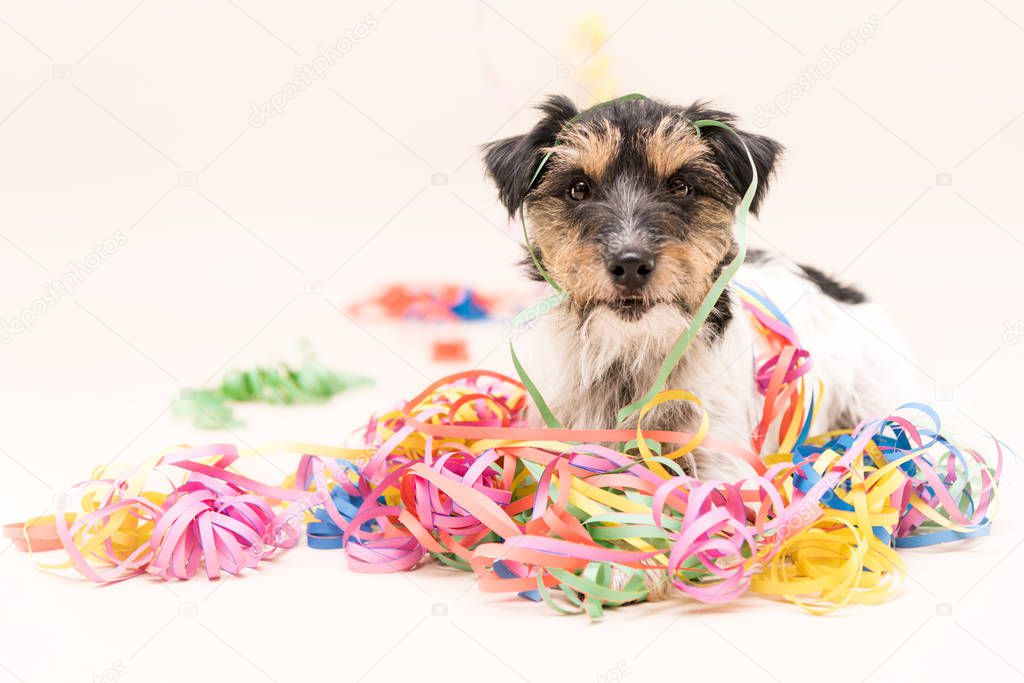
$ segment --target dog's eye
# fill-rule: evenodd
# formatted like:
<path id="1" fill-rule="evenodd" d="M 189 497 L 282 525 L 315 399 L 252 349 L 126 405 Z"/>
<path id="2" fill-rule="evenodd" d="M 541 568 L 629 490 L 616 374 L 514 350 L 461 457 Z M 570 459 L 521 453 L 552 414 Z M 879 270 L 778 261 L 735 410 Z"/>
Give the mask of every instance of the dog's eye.
<path id="1" fill-rule="evenodd" d="M 671 191 L 681 196 L 688 196 L 692 191 L 692 186 L 683 178 L 676 176 L 669 180 L 668 186 Z"/>
<path id="2" fill-rule="evenodd" d="M 568 192 L 568 197 L 575 201 L 581 201 L 586 199 L 590 193 L 590 185 L 584 180 L 575 180 L 570 186 Z"/>

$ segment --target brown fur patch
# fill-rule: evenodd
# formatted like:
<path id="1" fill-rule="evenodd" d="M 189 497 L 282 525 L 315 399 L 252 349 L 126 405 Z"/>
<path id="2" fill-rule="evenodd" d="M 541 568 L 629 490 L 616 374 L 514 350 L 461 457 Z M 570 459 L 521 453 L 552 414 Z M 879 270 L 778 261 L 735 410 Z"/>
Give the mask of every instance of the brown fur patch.
<path id="1" fill-rule="evenodd" d="M 588 126 L 573 126 L 563 132 L 559 140 L 559 144 L 543 150 L 553 152 L 551 160 L 557 164 L 569 164 L 577 167 L 592 179 L 602 178 L 618 156 L 621 148 L 622 132 L 605 120 L 600 123 Z"/>
<path id="2" fill-rule="evenodd" d="M 684 165 L 700 160 L 708 154 L 709 150 L 690 123 L 674 117 L 666 117 L 661 120 L 656 128 L 647 135 L 645 149 L 647 157 L 653 169 L 660 178 L 668 178 Z"/>
<path id="3" fill-rule="evenodd" d="M 556 197 L 546 197 L 530 203 L 527 208 L 533 246 L 539 250 L 544 266 L 552 278 L 569 293 L 575 303 L 582 305 L 609 300 L 615 296 L 615 288 L 606 271 L 600 245 L 593 241 L 585 240 L 579 230 L 570 226 L 564 201 Z"/>

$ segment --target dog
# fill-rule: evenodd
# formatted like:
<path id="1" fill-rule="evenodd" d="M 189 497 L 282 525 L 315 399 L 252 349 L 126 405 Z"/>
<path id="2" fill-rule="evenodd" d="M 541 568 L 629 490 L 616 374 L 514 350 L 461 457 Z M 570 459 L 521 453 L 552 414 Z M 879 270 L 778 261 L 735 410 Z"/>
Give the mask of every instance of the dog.
<path id="1" fill-rule="evenodd" d="M 736 128 L 736 117 L 701 102 L 679 107 L 648 98 L 616 101 L 581 112 L 566 96 L 552 96 L 540 104 L 541 120 L 527 133 L 483 145 L 486 168 L 510 217 L 523 211 L 533 252 L 523 262 L 534 279 L 543 279 L 538 265 L 564 290 L 567 298 L 539 320 L 524 364 L 555 416 L 568 428 L 598 429 L 636 426 L 636 416 L 621 426 L 616 418 L 619 409 L 639 399 L 649 389 L 666 354 L 687 326 L 722 270 L 738 255 L 734 217 L 751 180 L 751 160 L 759 178 L 749 211 L 757 215 L 784 148 L 772 139 Z M 813 362 L 807 381 L 824 384 L 811 433 L 853 428 L 863 420 L 883 418 L 914 396 L 915 380 L 907 344 L 881 308 L 858 289 L 837 282 L 816 267 L 796 264 L 779 252 L 752 248 L 734 280 L 770 299 L 785 314 Z M 753 360 L 763 342 L 731 285 L 720 297 L 665 387 L 690 390 L 699 396 L 710 419 L 709 439 L 747 446 L 760 418 L 764 400 L 755 383 Z M 700 447 L 680 463 L 689 475 L 702 479 L 735 481 L 753 473 L 739 457 Z M 658 405 L 644 420 L 644 428 L 693 433 L 700 417 L 692 404 L 675 402 Z M 647 572 L 652 600 L 667 590 L 664 573 Z M 733 129 L 703 126 L 698 134 L 694 121 L 715 120 Z M 761 454 L 772 453 L 778 442 L 766 442 Z M 539 424 L 538 410 L 532 409 L 531 420 Z"/>
<path id="2" fill-rule="evenodd" d="M 533 278 L 542 279 L 538 264 L 564 289 L 567 298 L 541 320 L 527 368 L 555 415 L 570 428 L 609 429 L 619 426 L 616 412 L 648 391 L 667 352 L 689 323 L 724 267 L 736 257 L 735 212 L 751 180 L 751 158 L 759 180 L 749 210 L 757 215 L 784 148 L 776 141 L 735 128 L 736 117 L 700 102 L 680 107 L 649 99 L 619 100 L 581 112 L 566 96 L 551 96 L 540 106 L 542 118 L 530 132 L 484 145 L 485 165 L 511 218 L 523 209 L 534 253 L 523 260 Z M 864 419 L 884 417 L 913 395 L 914 380 L 906 342 L 878 305 L 859 290 L 836 281 L 817 268 L 794 263 L 780 253 L 751 248 L 735 280 L 771 299 L 784 312 L 814 361 L 809 380 L 827 387 L 812 428 L 819 431 L 854 427 Z M 700 397 L 710 416 L 710 437 L 745 444 L 760 419 L 762 402 L 751 367 L 760 337 L 731 287 L 726 289 L 668 382 L 667 388 L 690 389 Z M 731 480 L 751 473 L 736 457 L 700 449 L 682 465 L 693 477 Z M 645 419 L 645 428 L 693 432 L 698 414 L 689 406 L 664 404 Z M 692 122 L 711 119 L 735 129 L 704 127 L 698 132 Z M 536 178 L 539 162 L 548 153 L 550 157 Z"/>

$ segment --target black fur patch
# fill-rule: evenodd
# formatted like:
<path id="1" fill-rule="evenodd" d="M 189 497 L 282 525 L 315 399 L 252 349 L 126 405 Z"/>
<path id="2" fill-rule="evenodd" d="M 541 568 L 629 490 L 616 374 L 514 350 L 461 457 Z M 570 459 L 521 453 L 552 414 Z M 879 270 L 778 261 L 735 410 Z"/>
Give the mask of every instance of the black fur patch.
<path id="1" fill-rule="evenodd" d="M 712 148 L 718 165 L 738 195 L 743 196 L 751 180 L 751 159 L 758 174 L 758 182 L 750 208 L 752 214 L 757 215 L 762 201 L 766 193 L 776 165 L 784 150 L 781 144 L 767 137 L 735 129 L 733 133 L 717 127 L 705 127 L 699 132 Z M 683 110 L 685 115 L 691 122 L 708 118 L 734 127 L 737 117 L 726 112 L 708 108 L 708 103 L 698 101 Z M 747 151 L 751 154 L 748 160 Z"/>
<path id="2" fill-rule="evenodd" d="M 524 269 L 528 279 L 539 282 L 545 281 L 545 279 L 537 267 L 537 262 L 544 266 L 541 252 L 535 248 L 532 250 L 536 260 L 530 255 L 530 250 L 524 248 L 524 255 L 517 264 Z"/>
<path id="3" fill-rule="evenodd" d="M 708 342 L 712 343 L 719 339 L 725 331 L 733 318 L 733 313 L 731 303 L 731 290 L 726 288 L 712 309 L 705 323 L 708 333 Z"/>
<path id="4" fill-rule="evenodd" d="M 553 145 L 564 126 L 575 117 L 582 123 L 595 119 L 607 119 L 623 130 L 654 129 L 666 115 L 679 114 L 691 121 L 708 119 L 734 126 L 737 117 L 726 112 L 710 108 L 707 102 L 699 101 L 684 107 L 670 105 L 653 99 L 608 103 L 580 113 L 571 100 L 564 96 L 550 96 L 538 108 L 543 114 L 539 123 L 528 133 L 488 143 L 483 146 L 485 167 L 499 189 L 499 196 L 510 215 L 514 214 L 531 189 L 530 181 L 542 156 L 541 149 Z M 729 184 L 738 195 L 743 196 L 751 179 L 750 158 L 754 163 L 759 180 L 750 213 L 757 214 L 776 165 L 783 152 L 783 145 L 766 137 L 737 129 L 732 132 L 709 126 L 701 129 L 700 133 L 710 147 L 717 163 Z"/>
<path id="5" fill-rule="evenodd" d="M 841 303 L 856 304 L 864 303 L 867 299 L 866 295 L 854 287 L 842 284 L 818 269 L 807 265 L 799 265 L 806 278 L 817 285 L 826 295 Z"/>
<path id="6" fill-rule="evenodd" d="M 768 259 L 768 254 L 765 250 L 757 248 L 748 248 L 745 260 L 745 263 L 762 263 Z"/>
<path id="7" fill-rule="evenodd" d="M 510 215 L 515 214 L 530 189 L 530 181 L 542 157 L 541 148 L 553 145 L 558 134 L 569 120 L 579 112 L 568 97 L 558 95 L 547 98 L 538 108 L 544 114 L 540 122 L 528 133 L 488 143 L 483 146 L 485 167 L 498 187 L 500 199 Z"/>
<path id="8" fill-rule="evenodd" d="M 708 341 L 713 344 L 724 332 L 733 318 L 731 302 L 731 291 L 727 286 L 712 309 L 705 323 L 708 333 Z M 723 270 L 737 256 L 738 246 L 734 244 L 727 254 L 717 265 L 711 276 L 716 281 Z"/>
<path id="9" fill-rule="evenodd" d="M 609 411 L 606 415 L 604 424 L 613 425 L 618 423 L 616 406 L 625 406 L 635 401 L 642 395 L 644 390 L 637 383 L 635 378 L 622 361 L 614 361 L 596 385 L 609 391 L 615 397 L 615 401 L 607 403 Z"/>

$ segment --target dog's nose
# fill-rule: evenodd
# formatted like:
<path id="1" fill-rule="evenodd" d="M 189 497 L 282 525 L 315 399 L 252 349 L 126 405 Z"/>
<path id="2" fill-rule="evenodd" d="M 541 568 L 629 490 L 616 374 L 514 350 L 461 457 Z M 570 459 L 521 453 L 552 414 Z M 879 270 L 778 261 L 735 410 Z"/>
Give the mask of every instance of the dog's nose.
<path id="1" fill-rule="evenodd" d="M 616 284 L 622 287 L 628 292 L 634 292 L 642 288 L 648 281 L 655 268 L 655 260 L 649 253 L 637 251 L 628 251 L 615 256 L 607 262 L 607 270 Z"/>

